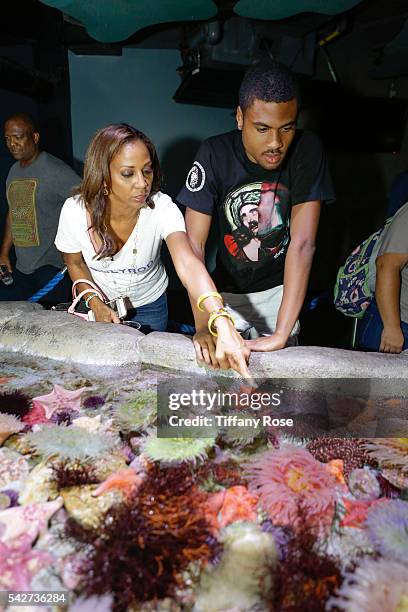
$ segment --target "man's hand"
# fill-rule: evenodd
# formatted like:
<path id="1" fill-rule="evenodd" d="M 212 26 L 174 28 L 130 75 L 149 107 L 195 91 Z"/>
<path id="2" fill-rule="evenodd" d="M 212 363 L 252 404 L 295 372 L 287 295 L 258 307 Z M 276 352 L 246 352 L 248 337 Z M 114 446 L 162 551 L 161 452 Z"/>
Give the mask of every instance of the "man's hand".
<path id="1" fill-rule="evenodd" d="M 404 343 L 404 336 L 401 328 L 384 328 L 381 337 L 381 341 L 379 351 L 386 353 L 401 353 Z"/>
<path id="2" fill-rule="evenodd" d="M 0 265 L 6 265 L 9 272 L 12 273 L 13 271 L 9 257 L 5 255 L 0 255 Z"/>
<path id="3" fill-rule="evenodd" d="M 193 344 L 195 349 L 197 361 L 208 365 L 218 369 L 220 368 L 220 364 L 217 359 L 215 354 L 216 352 L 216 348 L 215 337 L 211 335 L 207 328 L 206 328 L 194 334 L 193 340 Z"/>
<path id="4" fill-rule="evenodd" d="M 96 296 L 92 301 L 92 310 L 95 316 L 95 320 L 98 322 L 112 323 L 119 324 L 120 320 L 116 312 L 109 307 L 105 304 Z M 91 306 L 91 300 L 90 303 Z"/>
<path id="5" fill-rule="evenodd" d="M 287 338 L 278 333 L 275 333 L 269 336 L 264 336 L 251 340 L 245 340 L 245 345 L 253 351 L 264 352 L 279 350 L 285 348 L 287 340 Z"/>

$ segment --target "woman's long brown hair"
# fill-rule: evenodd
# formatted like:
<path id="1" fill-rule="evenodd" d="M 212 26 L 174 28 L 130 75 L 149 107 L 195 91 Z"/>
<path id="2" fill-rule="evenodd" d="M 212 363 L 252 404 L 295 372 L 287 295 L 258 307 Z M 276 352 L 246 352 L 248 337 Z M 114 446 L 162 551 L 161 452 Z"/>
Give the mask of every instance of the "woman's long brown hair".
<path id="1" fill-rule="evenodd" d="M 96 256 L 98 259 L 114 255 L 117 251 L 116 241 L 109 231 L 106 217 L 108 209 L 108 196 L 104 195 L 104 186 L 106 185 L 109 191 L 111 187 L 111 180 L 109 168 L 112 160 L 122 146 L 131 142 L 140 141 L 144 143 L 150 154 L 153 172 L 153 182 L 147 203 L 150 208 L 155 208 L 152 198 L 160 189 L 162 177 L 161 170 L 155 147 L 151 140 L 142 132 L 126 123 L 109 125 L 99 130 L 90 142 L 85 158 L 83 179 L 77 191 L 81 197 L 91 217 L 91 227 L 103 243 Z"/>

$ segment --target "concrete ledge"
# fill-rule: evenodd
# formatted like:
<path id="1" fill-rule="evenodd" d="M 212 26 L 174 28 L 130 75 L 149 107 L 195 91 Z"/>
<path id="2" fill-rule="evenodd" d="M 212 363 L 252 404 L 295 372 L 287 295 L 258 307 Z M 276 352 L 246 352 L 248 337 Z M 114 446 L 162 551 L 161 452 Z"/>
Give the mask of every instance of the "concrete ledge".
<path id="1" fill-rule="evenodd" d="M 0 306 L 0 350 L 22 353 L 26 355 L 42 357 L 75 363 L 102 366 L 120 366 L 140 363 L 139 352 L 139 341 L 145 336 L 136 330 L 122 326 L 107 325 L 102 323 L 91 323 L 66 313 L 37 309 L 31 310 L 26 307 L 21 308 L 22 302 L 2 302 Z"/>
<path id="2" fill-rule="evenodd" d="M 146 336 L 135 330 L 126 327 L 87 322 L 66 313 L 46 311 L 36 304 L 21 302 L 0 302 L 0 351 L 9 351 L 74 363 L 96 366 L 112 366 L 141 365 L 172 370 L 176 372 L 203 375 L 236 377 L 234 372 L 216 371 L 197 365 L 193 346 L 190 338 L 182 335 L 155 332 Z M 333 379 L 337 378 L 372 379 L 401 379 L 401 384 L 408 379 L 408 352 L 398 355 L 389 355 L 351 351 L 322 347 L 294 347 L 271 353 L 251 353 L 250 370 L 256 378 L 308 378 Z"/>

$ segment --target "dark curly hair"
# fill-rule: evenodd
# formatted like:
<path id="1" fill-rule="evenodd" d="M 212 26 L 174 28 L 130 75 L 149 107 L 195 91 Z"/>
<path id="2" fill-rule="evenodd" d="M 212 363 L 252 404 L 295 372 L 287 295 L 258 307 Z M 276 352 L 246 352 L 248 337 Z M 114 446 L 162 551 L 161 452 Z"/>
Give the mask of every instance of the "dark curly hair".
<path id="1" fill-rule="evenodd" d="M 109 196 L 104 195 L 104 184 L 110 189 L 111 185 L 110 168 L 111 161 L 123 146 L 131 142 L 140 141 L 144 143 L 149 152 L 153 170 L 153 182 L 147 203 L 150 208 L 155 208 L 152 198 L 160 189 L 162 178 L 160 165 L 154 144 L 143 132 L 125 123 L 109 125 L 101 129 L 95 134 L 90 143 L 85 158 L 83 179 L 77 191 L 81 197 L 91 217 L 91 226 L 102 242 L 102 246 L 97 254 L 97 258 L 108 257 L 116 254 L 117 246 L 115 241 L 108 229 L 107 216 Z"/>
<path id="2" fill-rule="evenodd" d="M 293 73 L 285 65 L 275 61 L 261 61 L 249 68 L 245 74 L 239 90 L 239 105 L 243 111 L 250 107 L 256 99 L 266 102 L 287 102 L 295 98 L 299 104 L 299 95 L 298 86 Z"/>

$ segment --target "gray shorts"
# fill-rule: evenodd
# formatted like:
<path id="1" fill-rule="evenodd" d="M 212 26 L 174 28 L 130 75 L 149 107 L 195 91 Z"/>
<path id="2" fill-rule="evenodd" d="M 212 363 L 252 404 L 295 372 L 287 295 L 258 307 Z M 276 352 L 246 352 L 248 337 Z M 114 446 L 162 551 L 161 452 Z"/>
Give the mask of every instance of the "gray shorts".
<path id="1" fill-rule="evenodd" d="M 237 329 L 245 339 L 252 339 L 273 334 L 276 328 L 277 318 L 283 295 L 283 285 L 259 292 L 243 294 L 222 293 L 225 305 L 233 318 Z M 296 321 L 287 344 L 292 346 L 297 344 L 297 336 L 300 330 L 299 321 Z"/>

